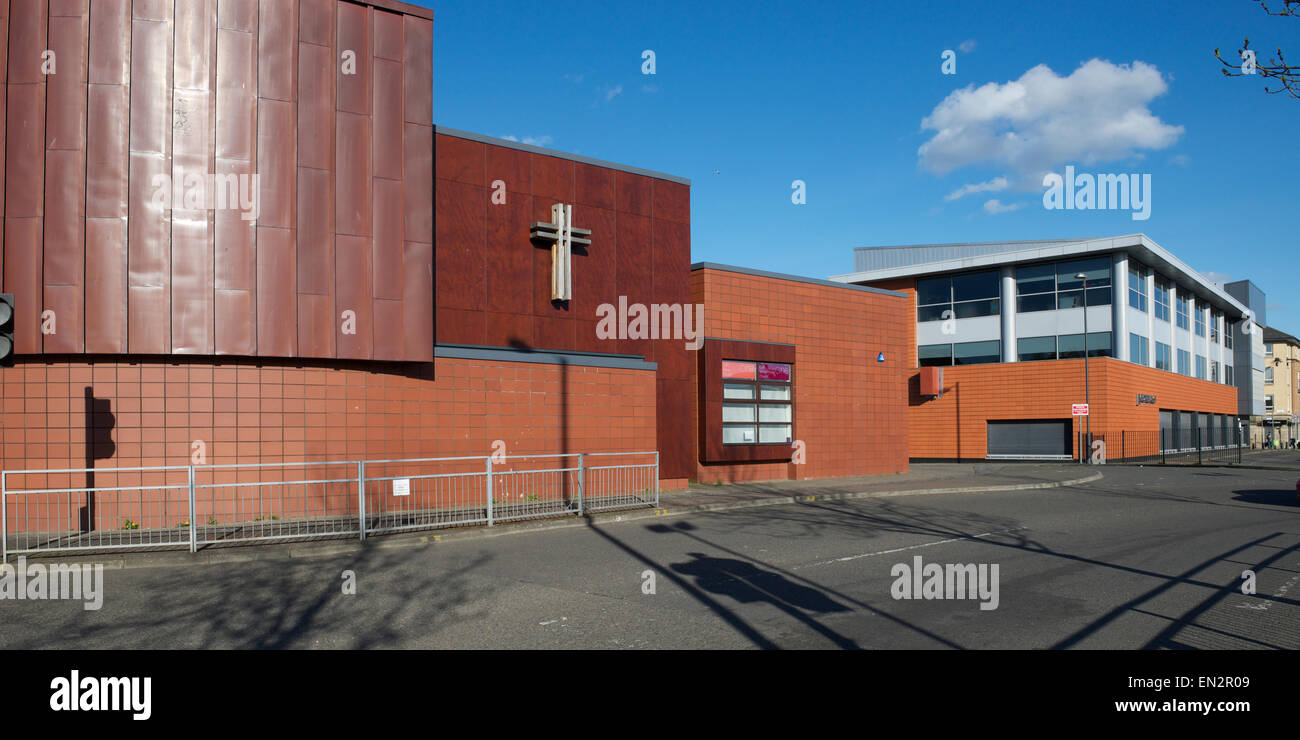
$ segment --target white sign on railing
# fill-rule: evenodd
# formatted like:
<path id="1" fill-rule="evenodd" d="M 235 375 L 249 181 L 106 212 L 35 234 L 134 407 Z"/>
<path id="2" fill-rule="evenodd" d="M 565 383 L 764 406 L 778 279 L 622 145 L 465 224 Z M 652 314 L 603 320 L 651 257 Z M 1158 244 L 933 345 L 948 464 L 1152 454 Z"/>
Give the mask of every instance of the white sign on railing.
<path id="1" fill-rule="evenodd" d="M 410 479 L 395 479 L 392 481 L 393 487 L 393 496 L 407 496 L 410 492 Z"/>

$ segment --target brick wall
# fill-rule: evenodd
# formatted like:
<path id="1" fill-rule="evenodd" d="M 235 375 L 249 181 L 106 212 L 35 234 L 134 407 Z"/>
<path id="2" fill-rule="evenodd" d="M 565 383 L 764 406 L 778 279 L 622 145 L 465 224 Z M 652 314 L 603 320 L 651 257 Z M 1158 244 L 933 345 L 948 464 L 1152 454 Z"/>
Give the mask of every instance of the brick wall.
<path id="1" fill-rule="evenodd" d="M 87 438 L 97 468 L 190 464 L 193 440 L 203 440 L 208 464 L 491 455 L 493 440 L 504 440 L 509 455 L 579 452 L 654 451 L 656 435 L 655 378 L 654 371 L 442 358 L 431 364 L 399 365 L 237 361 L 175 361 L 145 362 L 27 361 L 0 372 L 0 469 L 87 468 Z M 93 396 L 92 433 L 87 435 L 87 387 Z M 56 485 L 82 485 L 75 476 Z"/>
<path id="2" fill-rule="evenodd" d="M 912 365 L 907 359 L 910 321 L 909 303 L 898 297 L 843 288 L 705 268 L 691 271 L 692 301 L 705 304 L 705 335 L 711 338 L 792 344 L 796 346 L 794 397 L 794 437 L 805 444 L 806 463 L 698 464 L 697 477 L 702 482 L 826 477 L 907 471 L 908 431 L 906 379 Z M 879 352 L 885 353 L 885 362 L 875 361 Z M 699 404 L 694 404 L 698 422 Z"/>

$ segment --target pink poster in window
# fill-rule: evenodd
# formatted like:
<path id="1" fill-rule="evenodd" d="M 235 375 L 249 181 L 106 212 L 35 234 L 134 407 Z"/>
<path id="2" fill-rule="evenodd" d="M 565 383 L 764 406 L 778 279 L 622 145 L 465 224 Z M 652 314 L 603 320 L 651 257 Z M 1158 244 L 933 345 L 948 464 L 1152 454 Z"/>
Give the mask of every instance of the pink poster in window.
<path id="1" fill-rule="evenodd" d="M 751 362 L 728 361 L 724 360 L 722 363 L 722 378 L 727 379 L 740 379 L 753 380 L 755 377 L 755 364 Z"/>
<path id="2" fill-rule="evenodd" d="M 775 363 L 759 363 L 757 369 L 757 377 L 759 380 L 790 381 L 791 377 L 791 366 L 787 364 Z"/>

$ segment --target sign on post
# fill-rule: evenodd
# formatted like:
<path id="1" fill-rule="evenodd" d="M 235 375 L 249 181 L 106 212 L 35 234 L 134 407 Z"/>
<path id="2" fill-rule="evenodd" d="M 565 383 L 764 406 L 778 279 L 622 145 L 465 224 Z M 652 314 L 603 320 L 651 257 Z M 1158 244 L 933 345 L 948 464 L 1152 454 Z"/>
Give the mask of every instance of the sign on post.
<path id="1" fill-rule="evenodd" d="M 1089 405 L 1085 403 L 1086 404 L 1072 404 L 1072 416 L 1089 416 Z"/>
<path id="2" fill-rule="evenodd" d="M 392 481 L 393 495 L 396 496 L 406 496 L 410 494 L 410 479 L 395 479 Z"/>

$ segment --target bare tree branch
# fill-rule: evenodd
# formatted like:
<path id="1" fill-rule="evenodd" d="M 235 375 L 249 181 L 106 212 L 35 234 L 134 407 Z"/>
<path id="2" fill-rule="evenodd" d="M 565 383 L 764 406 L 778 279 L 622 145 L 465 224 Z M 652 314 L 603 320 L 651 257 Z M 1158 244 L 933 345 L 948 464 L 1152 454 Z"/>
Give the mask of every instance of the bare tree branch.
<path id="1" fill-rule="evenodd" d="M 1242 61 L 1230 62 L 1222 57 L 1219 48 L 1214 49 L 1214 54 L 1223 66 L 1220 72 L 1229 77 L 1256 76 L 1278 82 L 1278 87 L 1271 88 L 1265 83 L 1265 92 L 1269 94 L 1285 93 L 1296 98 L 1300 98 L 1300 67 L 1289 65 L 1285 60 L 1281 47 L 1276 48 L 1275 56 L 1266 63 L 1261 62 L 1250 48 L 1249 38 L 1245 38 L 1241 49 L 1237 49 L 1237 57 Z M 1265 0 L 1255 0 L 1268 15 L 1294 17 L 1300 17 L 1300 0 L 1282 0 L 1282 6 L 1271 8 Z"/>

